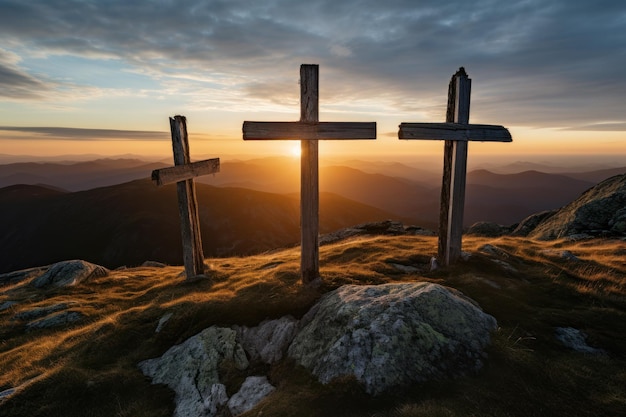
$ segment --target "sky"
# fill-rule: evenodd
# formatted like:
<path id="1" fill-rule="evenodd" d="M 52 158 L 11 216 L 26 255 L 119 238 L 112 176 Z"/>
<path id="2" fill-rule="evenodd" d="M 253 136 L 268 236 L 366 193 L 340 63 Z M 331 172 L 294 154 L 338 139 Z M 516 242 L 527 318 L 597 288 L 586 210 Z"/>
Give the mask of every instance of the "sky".
<path id="1" fill-rule="evenodd" d="M 471 143 L 470 155 L 507 155 L 513 159 L 525 155 L 575 155 L 588 158 L 603 154 L 626 161 L 626 3 L 622 0 L 487 0 L 479 1 L 457 0 L 153 0 L 0 0 L 0 154 L 22 155 L 123 154 L 171 156 L 168 117 L 180 114 L 187 116 L 191 155 L 267 155 L 290 153 L 294 143 L 244 143 L 241 132 L 242 121 L 296 121 L 299 117 L 299 65 L 320 64 L 320 121 L 376 121 L 379 133 L 376 142 L 330 141 L 320 144 L 320 153 L 393 159 L 394 155 L 440 154 L 443 143 L 397 140 L 397 126 L 403 122 L 444 122 L 449 79 L 463 65 L 472 81 L 470 123 L 503 125 L 511 131 L 514 143 Z"/>

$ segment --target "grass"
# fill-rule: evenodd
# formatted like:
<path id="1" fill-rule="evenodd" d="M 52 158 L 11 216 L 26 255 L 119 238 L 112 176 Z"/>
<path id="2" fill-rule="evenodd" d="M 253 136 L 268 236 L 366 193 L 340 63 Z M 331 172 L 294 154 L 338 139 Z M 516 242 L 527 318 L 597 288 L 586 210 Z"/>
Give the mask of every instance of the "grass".
<path id="1" fill-rule="evenodd" d="M 436 250 L 436 238 L 399 236 L 395 237 L 361 237 L 320 247 L 322 286 L 314 290 L 299 285 L 299 247 L 247 257 L 211 259 L 211 280 L 184 282 L 181 267 L 123 269 L 71 288 L 41 291 L 19 282 L 1 288 L 0 303 L 11 299 L 20 303 L 0 313 L 0 391 L 19 386 L 17 393 L 0 404 L 1 416 L 172 416 L 174 392 L 163 386 L 150 384 L 137 368 L 138 361 L 160 356 L 166 350 L 211 325 L 228 326 L 236 324 L 255 325 L 264 320 L 289 314 L 300 318 L 322 294 L 345 284 L 429 281 L 455 288 L 477 301 L 484 310 L 498 319 L 499 329 L 494 334 L 486 366 L 479 374 L 454 380 L 414 385 L 380 397 L 370 397 L 349 377 L 324 386 L 302 368 L 287 359 L 271 367 L 255 364 L 243 373 L 223 363 L 220 372 L 230 394 L 248 373 L 265 372 L 278 389 L 248 415 L 289 416 L 348 416 L 409 417 L 432 416 L 617 416 L 626 414 L 626 286 L 626 242 L 609 240 L 540 242 L 519 238 L 465 238 L 463 247 L 472 257 L 450 268 L 429 271 L 429 260 Z M 20 312 L 61 303 L 73 303 L 70 309 L 81 312 L 86 318 L 63 330 L 38 330 L 25 333 L 25 323 L 12 318 Z M 554 337 L 554 328 L 571 326 L 586 332 L 589 344 L 606 349 L 607 355 L 594 356 L 568 351 Z M 154 332 L 159 321 L 167 312 L 173 315 L 159 333 Z M 581 260 L 566 260 L 558 254 L 567 249 Z M 480 250 L 487 243 L 499 249 L 495 255 Z M 394 264 L 415 267 L 415 273 L 402 272 Z"/>

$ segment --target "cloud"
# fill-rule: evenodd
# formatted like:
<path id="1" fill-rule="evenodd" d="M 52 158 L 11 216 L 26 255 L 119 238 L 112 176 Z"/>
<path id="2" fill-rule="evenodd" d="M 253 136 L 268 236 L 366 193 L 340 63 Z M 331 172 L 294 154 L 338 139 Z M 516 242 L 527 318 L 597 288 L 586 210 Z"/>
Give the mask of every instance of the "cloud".
<path id="1" fill-rule="evenodd" d="M 15 54 L 0 48 L 0 98 L 17 99 L 34 99 L 41 98 L 43 92 L 50 91 L 52 86 L 30 75 L 18 66 L 19 57 Z"/>
<path id="2" fill-rule="evenodd" d="M 74 140 L 86 141 L 93 140 L 171 140 L 169 132 L 104 129 L 73 128 L 61 127 L 22 127 L 0 126 L 0 131 L 24 133 L 33 134 L 26 136 L 20 134 L 18 138 L 22 140 L 41 139 L 51 139 Z M 8 134 L 3 136 L 8 139 Z"/>
<path id="3" fill-rule="evenodd" d="M 371 102 L 372 110 L 408 116 L 436 118 L 445 104 L 449 77 L 462 65 L 473 79 L 472 120 L 488 123 L 549 127 L 593 125 L 603 120 L 623 120 L 623 99 L 626 89 L 621 72 L 626 65 L 626 51 L 623 27 L 626 23 L 626 6 L 622 0 L 575 2 L 564 0 L 529 0 L 514 2 L 491 0 L 466 1 L 362 0 L 269 0 L 261 1 L 229 0 L 164 0 L 159 2 L 116 0 L 95 3 L 75 0 L 35 0 L 27 2 L 0 0 L 0 34 L 8 49 L 32 56 L 74 55 L 96 59 L 116 59 L 166 85 L 178 85 L 191 102 L 234 109 L 264 100 L 271 106 L 291 108 L 297 95 L 287 92 L 297 80 L 299 63 L 320 63 L 324 104 L 329 106 L 359 109 Z M 0 57 L 0 83 L 5 98 L 41 99 L 43 92 L 60 88 Z M 218 92 L 219 102 L 206 103 L 200 92 Z"/>

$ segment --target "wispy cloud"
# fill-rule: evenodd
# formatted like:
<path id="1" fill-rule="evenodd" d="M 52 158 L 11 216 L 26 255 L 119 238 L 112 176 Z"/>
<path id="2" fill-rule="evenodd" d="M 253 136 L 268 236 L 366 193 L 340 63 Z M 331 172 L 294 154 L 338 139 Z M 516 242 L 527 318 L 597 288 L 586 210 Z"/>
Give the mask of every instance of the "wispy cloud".
<path id="1" fill-rule="evenodd" d="M 297 87 L 292 94 L 285 89 L 297 81 L 297 68 L 300 63 L 319 63 L 322 67 L 324 104 L 336 108 L 354 102 L 371 102 L 374 110 L 432 118 L 445 103 L 447 81 L 459 66 L 465 66 L 473 82 L 472 118 L 486 122 L 540 127 L 589 126 L 604 120 L 618 120 L 616 130 L 625 119 L 623 105 L 626 89 L 622 73 L 626 63 L 626 4 L 621 0 L 568 1 L 564 0 L 531 0 L 508 2 L 493 0 L 466 1 L 362 0 L 276 0 L 256 1 L 234 0 L 168 0 L 157 2 L 117 0 L 90 2 L 74 0 L 0 0 L 0 35 L 7 46 L 0 53 L 0 97 L 40 100 L 61 89 L 59 80 L 44 79 L 16 60 L 18 49 L 22 58 L 73 55 L 95 59 L 116 59 L 132 70 L 155 79 L 166 89 L 175 85 L 190 102 L 236 110 L 261 100 L 271 105 L 290 109 L 297 98 Z M 212 91 L 214 99 L 205 98 Z"/>
<path id="2" fill-rule="evenodd" d="M 16 135 L 14 139 L 26 140 L 35 139 L 54 139 L 87 141 L 92 140 L 148 140 L 152 141 L 157 140 L 170 140 L 170 136 L 169 132 L 104 129 L 73 128 L 63 127 L 22 127 L 0 126 L 0 131 L 4 131 L 9 134 L 2 136 L 6 138 L 11 138 L 10 133 L 28 133 L 32 135 Z"/>

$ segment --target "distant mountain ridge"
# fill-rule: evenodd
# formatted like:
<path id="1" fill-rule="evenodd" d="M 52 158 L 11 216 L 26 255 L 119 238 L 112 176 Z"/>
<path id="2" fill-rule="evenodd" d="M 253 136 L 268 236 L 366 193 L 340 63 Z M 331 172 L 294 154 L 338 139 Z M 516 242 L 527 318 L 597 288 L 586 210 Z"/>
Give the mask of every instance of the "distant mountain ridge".
<path id="1" fill-rule="evenodd" d="M 150 162 L 134 159 L 98 159 L 93 161 L 68 163 L 46 162 L 23 162 L 4 165 L 0 165 L 0 187 L 18 184 L 48 184 L 71 191 L 81 191 L 94 188 L 127 182 L 136 179 L 149 178 L 152 170 L 164 167 L 168 165 L 160 162 Z"/>
<path id="2" fill-rule="evenodd" d="M 396 218 L 410 219 L 411 223 L 428 228 L 435 228 L 438 221 L 441 173 L 413 167 L 398 163 L 372 162 L 354 160 L 341 162 L 328 160 L 320 166 L 320 191 L 335 193 L 355 201 L 387 211 Z M 557 209 L 569 203 L 608 174 L 619 172 L 621 167 L 606 170 L 567 174 L 555 174 L 531 170 L 510 174 L 500 174 L 482 169 L 468 172 L 464 221 L 465 227 L 480 221 L 489 221 L 507 225 L 513 224 L 536 212 Z M 19 183 L 49 185 L 70 191 L 83 190 L 123 183 L 135 179 L 148 178 L 153 169 L 169 166 L 166 162 L 148 162 L 136 159 L 100 159 L 88 162 L 70 163 L 28 163 L 0 165 L 0 186 Z M 220 173 L 197 178 L 196 182 L 221 187 L 235 187 L 287 195 L 299 193 L 299 159 L 284 157 L 265 157 L 246 161 L 230 160 L 222 161 Z"/>

